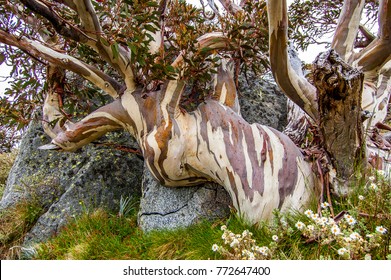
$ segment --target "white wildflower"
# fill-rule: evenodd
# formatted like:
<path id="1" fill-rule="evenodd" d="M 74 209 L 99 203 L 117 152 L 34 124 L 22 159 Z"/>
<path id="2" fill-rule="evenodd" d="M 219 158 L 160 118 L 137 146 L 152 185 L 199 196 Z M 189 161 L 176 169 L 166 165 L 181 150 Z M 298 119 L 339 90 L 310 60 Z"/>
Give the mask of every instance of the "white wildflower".
<path id="1" fill-rule="evenodd" d="M 300 230 L 304 229 L 305 228 L 305 224 L 303 222 L 299 221 L 295 224 L 295 227 Z"/>
<path id="2" fill-rule="evenodd" d="M 337 250 L 339 251 L 337 251 L 340 256 L 341 254 L 341 256 L 347 253 L 349 251 L 345 248 L 343 247 L 339 249 Z"/>
<path id="3" fill-rule="evenodd" d="M 331 228 L 331 232 L 335 235 L 339 235 L 341 233 L 340 229 L 337 225 L 333 225 Z"/>
<path id="4" fill-rule="evenodd" d="M 362 201 L 363 199 L 364 201 L 365 197 L 361 195 L 360 196 L 359 194 L 358 199 Z"/>
<path id="5" fill-rule="evenodd" d="M 268 247 L 264 246 L 259 248 L 259 253 L 263 254 L 261 255 L 267 256 L 269 249 Z"/>
<path id="6" fill-rule="evenodd" d="M 323 202 L 321 205 L 321 208 L 325 209 L 326 208 L 330 206 L 331 205 L 327 202 Z"/>
<path id="7" fill-rule="evenodd" d="M 377 226 L 376 229 L 376 231 L 382 234 L 386 234 L 387 233 L 387 229 L 382 226 Z"/>
<path id="8" fill-rule="evenodd" d="M 349 237 L 353 240 L 357 240 L 361 239 L 360 233 L 359 235 L 357 232 L 352 232 L 354 233 L 351 233 Z"/>
<path id="9" fill-rule="evenodd" d="M 375 183 L 371 183 L 369 186 L 369 189 L 375 191 L 376 191 L 378 187 L 377 186 Z"/>
<path id="10" fill-rule="evenodd" d="M 311 217 L 315 222 L 319 217 L 319 215 L 315 213 L 316 214 L 312 214 Z"/>
<path id="11" fill-rule="evenodd" d="M 308 227 L 308 231 L 309 229 L 312 233 L 315 229 L 314 225 L 308 225 L 307 229 Z"/>
<path id="12" fill-rule="evenodd" d="M 353 240 L 349 237 L 344 237 L 343 240 L 348 243 L 349 243 Z"/>
<path id="13" fill-rule="evenodd" d="M 328 218 L 328 222 L 327 223 L 328 225 L 332 225 L 336 224 L 335 220 L 332 218 Z"/>
<path id="14" fill-rule="evenodd" d="M 321 217 L 323 218 L 318 218 L 315 220 L 316 224 L 320 225 L 321 226 L 325 226 L 327 224 L 328 220 L 328 218 L 326 217 Z"/>
<path id="15" fill-rule="evenodd" d="M 370 176 L 368 179 L 371 181 L 374 181 L 375 179 L 375 177 L 374 176 Z"/>
<path id="16" fill-rule="evenodd" d="M 277 235 L 273 235 L 272 238 L 273 241 L 277 242 L 278 240 L 278 236 Z"/>
<path id="17" fill-rule="evenodd" d="M 215 252 L 219 250 L 219 246 L 217 244 L 213 244 L 212 248 L 212 252 L 213 251 Z"/>
<path id="18" fill-rule="evenodd" d="M 305 211 L 304 214 L 309 218 L 311 218 L 312 214 L 313 216 L 313 211 L 309 209 Z"/>
<path id="19" fill-rule="evenodd" d="M 234 248 L 238 246 L 239 245 L 239 241 L 236 239 L 235 239 L 231 242 L 230 247 L 233 248 Z"/>
<path id="20" fill-rule="evenodd" d="M 354 226 L 352 225 L 356 224 L 356 220 L 352 217 L 349 215 L 350 217 L 346 219 L 346 221 L 350 226 Z"/>
<path id="21" fill-rule="evenodd" d="M 221 230 L 224 231 L 228 230 L 227 229 L 227 227 L 228 226 L 225 225 L 221 226 Z"/>
<path id="22" fill-rule="evenodd" d="M 242 257 L 243 255 L 246 259 L 247 256 L 247 259 L 251 260 L 255 260 L 255 256 L 254 253 L 246 249 L 245 248 L 242 252 Z"/>

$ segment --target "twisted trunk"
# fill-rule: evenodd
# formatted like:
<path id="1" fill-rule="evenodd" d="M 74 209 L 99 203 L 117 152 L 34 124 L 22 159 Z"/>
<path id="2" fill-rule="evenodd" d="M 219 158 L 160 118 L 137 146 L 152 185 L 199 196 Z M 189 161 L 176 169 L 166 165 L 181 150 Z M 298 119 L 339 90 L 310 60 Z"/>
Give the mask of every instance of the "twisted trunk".
<path id="1" fill-rule="evenodd" d="M 125 128 L 137 139 L 148 167 L 154 176 L 160 183 L 170 187 L 195 185 L 204 182 L 215 182 L 223 186 L 228 191 L 239 214 L 249 221 L 254 223 L 271 217 L 273 209 L 278 208 L 284 210 L 293 208 L 300 209 L 306 202 L 315 183 L 310 164 L 305 161 L 300 151 L 287 136 L 271 128 L 257 124 L 250 125 L 238 114 L 237 97 L 234 83 L 227 70 L 220 68 L 214 95 L 199 106 L 195 111 L 187 113 L 178 109 L 178 99 L 183 89 L 184 83 L 180 81 L 169 81 L 160 91 L 143 94 L 139 91 L 127 92 L 119 99 L 108 105 L 101 108 L 54 138 L 53 143 L 65 150 L 72 151 L 100 136 L 103 131 L 119 128 Z"/>

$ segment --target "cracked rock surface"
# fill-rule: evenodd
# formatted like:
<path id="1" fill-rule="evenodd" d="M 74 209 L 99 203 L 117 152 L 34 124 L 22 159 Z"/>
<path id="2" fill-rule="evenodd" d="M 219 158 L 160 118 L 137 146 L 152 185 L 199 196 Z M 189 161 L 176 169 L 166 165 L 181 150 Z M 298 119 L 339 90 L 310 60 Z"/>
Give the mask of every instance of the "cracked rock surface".
<path id="1" fill-rule="evenodd" d="M 227 192 L 219 185 L 209 183 L 194 187 L 178 188 L 170 188 L 162 186 L 159 182 L 155 180 L 150 172 L 145 167 L 142 186 L 143 190 L 138 217 L 138 221 L 141 228 L 145 231 L 160 229 L 172 229 L 189 226 L 201 220 L 213 220 L 225 217 L 229 215 L 230 211 L 231 200 Z"/>

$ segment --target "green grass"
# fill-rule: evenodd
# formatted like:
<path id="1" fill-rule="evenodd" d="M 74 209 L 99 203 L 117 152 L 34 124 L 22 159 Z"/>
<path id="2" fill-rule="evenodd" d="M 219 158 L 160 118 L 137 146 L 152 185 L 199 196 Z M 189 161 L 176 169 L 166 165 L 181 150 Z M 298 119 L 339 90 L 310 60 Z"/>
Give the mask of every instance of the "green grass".
<path id="1" fill-rule="evenodd" d="M 174 231 L 156 231 L 145 234 L 137 227 L 136 218 L 136 212 L 128 216 L 120 216 L 108 213 L 100 209 L 90 214 L 85 214 L 81 217 L 70 224 L 56 237 L 49 242 L 41 245 L 38 251 L 37 259 L 192 259 L 215 258 L 214 254 L 210 249 L 210 243 L 211 239 L 216 241 L 220 238 L 219 233 L 215 230 L 215 226 L 207 222 L 203 222 L 186 229 L 181 229 Z"/>
<path id="2" fill-rule="evenodd" d="M 354 216 L 357 222 L 354 226 L 349 226 L 343 221 L 338 224 L 341 229 L 341 234 L 335 237 L 328 227 L 317 236 L 313 238 L 295 226 L 298 221 L 302 221 L 307 225 L 315 224 L 314 220 L 301 213 L 296 212 L 287 214 L 275 213 L 275 217 L 272 222 L 249 226 L 233 213 L 228 219 L 214 222 L 203 221 L 188 228 L 168 231 L 156 231 L 144 233 L 137 227 L 137 209 L 133 208 L 127 215 L 106 212 L 99 209 L 92 213 L 87 213 L 70 224 L 57 236 L 48 242 L 40 245 L 35 259 L 171 259 L 228 259 L 233 258 L 221 252 L 212 252 L 212 245 L 216 244 L 228 250 L 233 250 L 228 244 L 224 244 L 222 225 L 226 225 L 229 230 L 235 234 L 241 234 L 245 229 L 253 233 L 252 237 L 258 246 L 267 246 L 271 252 L 265 259 L 362 259 L 366 258 L 379 259 L 391 259 L 390 242 L 391 184 L 389 180 L 375 174 L 376 178 L 372 181 L 367 179 L 353 190 L 352 194 L 347 198 L 336 199 L 333 203 L 335 214 L 343 210 Z M 372 243 L 345 243 L 344 238 L 348 237 L 354 232 L 359 233 L 363 238 L 370 233 L 377 236 Z M 337 250 L 345 246 L 351 246 L 351 255 L 339 255 Z M 387 234 L 381 234 L 375 231 L 380 224 L 388 230 Z M 371 183 L 376 184 L 377 188 L 374 192 L 369 187 Z M 272 240 L 273 235 L 278 235 L 278 243 Z M 323 217 L 330 215 L 328 211 L 323 210 Z M 311 209 L 316 213 L 317 206 L 313 205 Z M 359 195 L 365 196 L 364 200 L 358 199 Z"/>

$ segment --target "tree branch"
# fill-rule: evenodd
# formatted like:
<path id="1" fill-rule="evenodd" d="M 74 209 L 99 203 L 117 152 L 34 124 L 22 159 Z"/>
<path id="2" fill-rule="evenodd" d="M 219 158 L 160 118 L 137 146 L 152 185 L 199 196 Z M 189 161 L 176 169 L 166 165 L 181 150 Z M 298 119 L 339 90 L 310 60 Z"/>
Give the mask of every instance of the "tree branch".
<path id="1" fill-rule="evenodd" d="M 35 57 L 38 57 L 78 74 L 91 82 L 114 98 L 116 98 L 124 91 L 124 87 L 115 80 L 98 69 L 83 62 L 71 56 L 59 52 L 42 44 L 42 43 L 22 37 L 23 38 L 17 38 L 10 34 L 0 29 L 0 42 L 9 45 L 14 46 Z"/>
<path id="2" fill-rule="evenodd" d="M 361 33 L 367 40 L 371 42 L 376 39 L 376 36 L 369 31 L 366 27 L 360 24 L 359 27 L 359 29 Z"/>
<path id="3" fill-rule="evenodd" d="M 302 76 L 297 73 L 292 66 L 288 54 L 288 28 L 287 5 L 285 0 L 267 1 L 269 25 L 269 42 L 270 60 L 272 72 L 275 79 L 278 84 L 288 97 L 307 113 L 312 118 L 316 120 L 318 117 L 318 107 L 316 101 L 316 88 Z"/>
<path id="4" fill-rule="evenodd" d="M 97 16 L 90 0 L 74 1 L 76 0 L 57 0 L 58 3 L 64 4 L 77 12 L 83 25 L 82 30 L 66 22 L 49 7 L 42 2 L 34 0 L 21 0 L 22 3 L 36 13 L 39 14 L 49 20 L 58 33 L 77 42 L 84 43 L 90 46 L 106 61 L 112 66 L 122 75 L 129 90 L 135 90 L 135 84 L 133 71 L 130 65 L 130 52 L 121 46 L 118 46 L 119 53 L 118 56 L 114 55 L 110 45 L 102 43 L 102 30 Z M 107 42 L 109 40 L 103 40 Z"/>
<path id="5" fill-rule="evenodd" d="M 219 0 L 219 1 L 223 7 L 224 7 L 226 11 L 233 15 L 237 15 L 239 13 L 243 11 L 242 7 L 239 6 L 230 0 Z"/>
<path id="6" fill-rule="evenodd" d="M 71 125 L 64 131 L 58 133 L 52 141 L 52 143 L 66 151 L 74 151 L 104 135 L 107 132 L 118 130 L 125 127 L 127 122 L 129 122 L 129 117 L 121 104 L 121 100 L 117 99 L 111 103 L 102 107 L 90 114 L 81 121 Z"/>
<path id="7" fill-rule="evenodd" d="M 93 38 L 90 38 L 84 33 L 79 29 L 72 25 L 67 24 L 64 19 L 63 19 L 54 11 L 42 2 L 33 0 L 21 0 L 21 2 L 28 8 L 47 19 L 53 26 L 56 31 L 61 35 L 67 38 L 69 38 L 77 42 L 86 43 Z"/>
<path id="8" fill-rule="evenodd" d="M 339 55 L 343 60 L 347 61 L 352 54 L 355 41 L 359 28 L 361 15 L 365 4 L 365 0 L 345 0 L 340 15 L 335 33 L 333 39 L 331 46 Z"/>
<path id="9" fill-rule="evenodd" d="M 115 56 L 110 46 L 105 45 L 102 41 L 102 32 L 98 17 L 97 16 L 92 4 L 90 0 L 81 0 L 83 1 L 72 0 L 72 1 L 76 7 L 76 11 L 78 14 L 83 25 L 84 30 L 92 37 L 96 40 L 93 41 L 89 40 L 88 44 L 95 50 L 108 62 L 123 75 L 128 90 L 133 91 L 136 87 L 134 78 L 134 74 L 132 69 L 130 61 L 131 53 L 121 46 L 118 46 L 119 53 L 118 56 Z"/>
<path id="10" fill-rule="evenodd" d="M 357 67 L 361 69 L 366 75 L 366 76 L 370 75 L 370 72 L 375 72 L 382 68 L 391 58 L 391 0 L 381 0 L 379 6 L 379 27 L 378 38 L 376 39 L 358 54 L 354 63 Z"/>
<path id="11" fill-rule="evenodd" d="M 209 51 L 211 51 L 221 49 L 227 49 L 230 47 L 232 47 L 231 43 L 227 37 L 221 32 L 213 32 L 205 34 L 204 35 L 198 38 L 196 48 L 201 49 L 206 48 L 204 49 L 209 49 Z M 179 68 L 181 72 L 182 71 L 184 59 L 184 52 L 177 57 L 171 65 L 172 66 L 176 68 Z"/>

